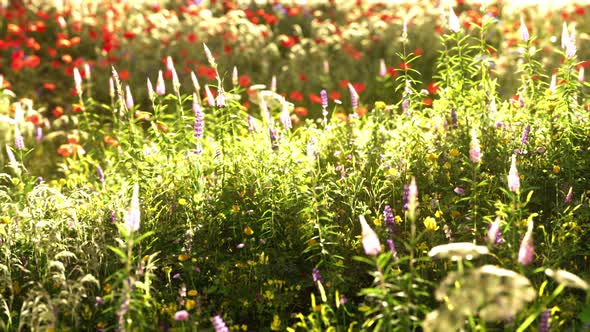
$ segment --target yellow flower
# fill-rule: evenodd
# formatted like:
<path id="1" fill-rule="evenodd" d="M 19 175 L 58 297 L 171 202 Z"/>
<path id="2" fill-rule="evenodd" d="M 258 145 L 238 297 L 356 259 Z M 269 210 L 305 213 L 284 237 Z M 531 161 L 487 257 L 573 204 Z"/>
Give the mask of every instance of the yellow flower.
<path id="1" fill-rule="evenodd" d="M 437 218 L 441 218 L 443 216 L 443 212 L 441 210 L 437 210 L 435 213 L 435 217 Z"/>
<path id="2" fill-rule="evenodd" d="M 396 215 L 394 219 L 395 223 L 397 224 L 401 224 L 403 221 L 404 220 L 400 217 L 402 216 Z"/>
<path id="3" fill-rule="evenodd" d="M 449 150 L 449 154 L 453 157 L 456 157 L 460 155 L 460 152 L 458 150 L 453 148 L 454 149 Z"/>
<path id="4" fill-rule="evenodd" d="M 181 198 L 178 200 L 178 204 L 182 206 L 183 206 L 187 205 L 187 200 L 183 198 Z"/>
<path id="5" fill-rule="evenodd" d="M 178 260 L 182 262 L 183 262 L 189 259 L 190 257 L 190 256 L 186 254 L 182 254 L 178 256 Z"/>
<path id="6" fill-rule="evenodd" d="M 381 226 L 382 224 L 382 220 L 380 218 L 376 218 L 374 221 L 375 226 Z"/>
<path id="7" fill-rule="evenodd" d="M 556 174 L 560 172 L 560 166 L 558 165 L 554 165 L 553 168 L 553 172 Z"/>
<path id="8" fill-rule="evenodd" d="M 194 289 L 190 290 L 189 290 L 187 294 L 189 296 L 196 296 L 198 295 L 198 291 Z"/>
<path id="9" fill-rule="evenodd" d="M 270 327 L 272 331 L 279 331 L 281 326 L 281 321 L 278 315 L 274 315 L 273 320 Z"/>
<path id="10" fill-rule="evenodd" d="M 103 288 L 104 293 L 109 294 L 111 292 L 112 288 L 111 284 L 110 283 L 106 283 Z"/>
<path id="11" fill-rule="evenodd" d="M 248 327 L 247 329 L 247 325 L 243 324 L 239 327 L 244 331 L 247 331 Z"/>
<path id="12" fill-rule="evenodd" d="M 0 224 L 9 224 L 11 220 L 9 217 L 4 216 L 0 218 Z"/>
<path id="13" fill-rule="evenodd" d="M 245 227 L 243 231 L 244 233 L 245 234 L 249 236 L 253 235 L 254 231 L 248 226 L 246 227 Z"/>
<path id="14" fill-rule="evenodd" d="M 235 204 L 233 204 L 232 206 L 232 210 L 235 214 L 236 213 L 240 211 L 240 209 L 239 205 Z"/>
<path id="15" fill-rule="evenodd" d="M 185 306 L 187 310 L 191 310 L 192 309 L 196 306 L 196 302 L 194 300 L 190 299 L 186 300 Z"/>
<path id="16" fill-rule="evenodd" d="M 426 217 L 423 222 L 426 229 L 430 231 L 435 231 L 439 229 L 439 227 L 437 224 L 435 219 L 431 217 Z"/>
<path id="17" fill-rule="evenodd" d="M 435 153 L 430 153 L 429 155 L 428 153 L 427 159 L 431 162 L 433 163 L 437 161 L 438 159 L 438 158 Z"/>
<path id="18" fill-rule="evenodd" d="M 461 213 L 459 211 L 453 210 L 455 211 L 451 211 L 451 215 L 453 218 L 457 218 L 461 216 Z"/>

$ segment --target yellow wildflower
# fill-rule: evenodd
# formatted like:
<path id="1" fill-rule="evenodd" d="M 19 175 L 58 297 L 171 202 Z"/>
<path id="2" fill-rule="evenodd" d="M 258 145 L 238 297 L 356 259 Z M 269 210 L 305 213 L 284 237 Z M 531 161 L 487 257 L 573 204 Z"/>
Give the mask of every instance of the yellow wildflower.
<path id="1" fill-rule="evenodd" d="M 435 231 L 439 229 L 439 227 L 437 224 L 435 219 L 431 217 L 426 217 L 423 222 L 426 229 L 430 231 Z"/>
<path id="2" fill-rule="evenodd" d="M 394 219 L 395 223 L 397 224 L 401 224 L 403 221 L 404 220 L 400 217 L 402 216 L 396 215 Z"/>
<path id="3" fill-rule="evenodd" d="M 187 294 L 189 296 L 196 296 L 198 295 L 198 291 L 194 289 L 190 290 L 189 290 Z"/>
<path id="4" fill-rule="evenodd" d="M 281 321 L 278 315 L 274 315 L 273 320 L 270 327 L 272 331 L 279 331 L 281 326 Z"/>
<path id="5" fill-rule="evenodd" d="M 251 227 L 247 226 L 248 227 L 245 227 L 243 231 L 244 233 L 245 234 L 249 236 L 253 235 L 254 232 Z"/>
<path id="6" fill-rule="evenodd" d="M 558 165 L 554 165 L 553 168 L 553 172 L 556 174 L 560 172 L 560 166 Z"/>
<path id="7" fill-rule="evenodd" d="M 437 218 L 441 218 L 443 216 L 443 212 L 441 210 L 437 210 L 435 213 L 435 217 Z"/>
<path id="8" fill-rule="evenodd" d="M 240 211 L 240 209 L 239 205 L 235 204 L 234 205 L 233 203 L 232 208 L 233 213 L 236 213 Z"/>
<path id="9" fill-rule="evenodd" d="M 460 155 L 460 152 L 458 150 L 453 148 L 454 149 L 449 150 L 449 154 L 453 157 L 456 157 Z"/>
<path id="10" fill-rule="evenodd" d="M 192 300 L 193 299 L 190 299 L 186 300 L 185 306 L 187 310 L 189 310 L 193 309 L 196 305 L 196 301 Z"/>
<path id="11" fill-rule="evenodd" d="M 190 256 L 186 254 L 182 254 L 178 256 L 178 260 L 182 262 L 183 262 L 189 259 L 190 257 Z"/>

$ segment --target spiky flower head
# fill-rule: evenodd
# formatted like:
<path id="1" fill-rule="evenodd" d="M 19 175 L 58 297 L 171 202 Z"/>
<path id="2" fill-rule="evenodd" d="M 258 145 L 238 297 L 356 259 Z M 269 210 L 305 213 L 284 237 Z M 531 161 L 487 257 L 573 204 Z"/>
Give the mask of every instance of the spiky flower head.
<path id="1" fill-rule="evenodd" d="M 470 159 L 473 163 L 480 164 L 482 155 L 479 141 L 477 135 L 476 129 L 472 127 L 471 133 L 470 154 Z"/>
<path id="2" fill-rule="evenodd" d="M 529 220 L 528 225 L 527 231 L 522 239 L 518 254 L 518 262 L 523 265 L 527 265 L 533 262 L 534 256 L 534 248 L 533 237 L 532 233 L 534 224 L 532 220 Z"/>
<path id="3" fill-rule="evenodd" d="M 371 228 L 368 224 L 364 216 L 363 215 L 359 216 L 362 229 L 361 237 L 364 250 L 366 255 L 373 256 L 378 255 L 381 251 L 381 245 L 379 239 L 377 235 Z"/>
<path id="4" fill-rule="evenodd" d="M 155 96 L 155 92 L 151 81 L 150 80 L 148 76 L 147 80 L 147 84 L 148 96 L 150 100 L 153 100 Z"/>
<path id="5" fill-rule="evenodd" d="M 499 244 L 503 241 L 502 238 L 502 233 L 500 229 L 501 219 L 500 217 L 496 217 L 496 218 L 493 222 L 489 224 L 489 227 L 487 235 L 488 242 L 491 244 L 495 244 L 495 245 Z"/>
<path id="6" fill-rule="evenodd" d="M 133 192 L 132 196 L 131 203 L 128 210 L 125 215 L 125 224 L 128 235 L 135 231 L 139 230 L 140 226 L 140 215 L 139 192 L 139 186 L 136 182 L 133 188 Z"/>
<path id="7" fill-rule="evenodd" d="M 326 109 L 328 106 L 328 98 L 327 91 L 324 89 L 323 88 L 320 92 L 321 104 L 322 108 Z"/>
<path id="8" fill-rule="evenodd" d="M 520 18 L 520 34 L 522 41 L 527 42 L 529 41 L 530 37 L 530 35 L 527 27 L 524 21 L 524 19 L 522 15 Z"/>
<path id="9" fill-rule="evenodd" d="M 164 95 L 165 95 L 166 91 L 165 83 L 162 70 L 159 70 L 156 85 L 156 93 L 161 96 Z"/>
<path id="10" fill-rule="evenodd" d="M 511 166 L 508 177 L 508 186 L 510 191 L 515 192 L 519 191 L 520 185 L 520 179 L 517 168 L 516 167 L 516 156 L 514 153 L 512 156 L 511 162 Z"/>
<path id="11" fill-rule="evenodd" d="M 134 106 L 134 102 L 133 98 L 129 85 L 126 85 L 126 87 L 125 100 L 127 109 L 131 110 Z"/>
<path id="12" fill-rule="evenodd" d="M 386 66 L 385 61 L 384 59 L 380 59 L 379 64 L 379 76 L 383 77 L 384 76 L 387 74 L 387 70 Z"/>
<path id="13" fill-rule="evenodd" d="M 74 78 L 75 84 L 75 89 L 77 93 L 78 97 L 82 95 L 82 78 L 78 69 L 79 68 L 74 68 L 73 71 Z"/>
<path id="14" fill-rule="evenodd" d="M 200 85 L 198 80 L 197 77 L 193 71 L 191 71 L 191 80 L 193 84 L 194 88 L 197 93 L 200 91 Z"/>
<path id="15" fill-rule="evenodd" d="M 352 108 L 355 110 L 358 108 L 358 99 L 359 97 L 357 92 L 352 84 L 348 83 L 348 87 L 350 95 Z"/>
<path id="16" fill-rule="evenodd" d="M 215 315 L 217 316 L 212 317 L 211 321 L 215 330 L 215 332 L 229 332 L 229 330 L 223 319 L 220 315 Z"/>
<path id="17" fill-rule="evenodd" d="M 215 105 L 215 98 L 214 98 L 212 93 L 208 85 L 205 85 L 205 90 L 207 98 L 207 102 L 210 107 L 214 107 Z"/>
<path id="18" fill-rule="evenodd" d="M 208 61 L 211 67 L 216 68 L 217 64 L 216 65 L 215 59 L 212 54 L 210 50 L 207 46 L 207 45 L 203 43 L 205 54 Z"/>
<path id="19" fill-rule="evenodd" d="M 236 66 L 234 66 L 232 72 L 232 84 L 233 86 L 237 86 L 239 82 L 239 79 L 238 70 Z"/>

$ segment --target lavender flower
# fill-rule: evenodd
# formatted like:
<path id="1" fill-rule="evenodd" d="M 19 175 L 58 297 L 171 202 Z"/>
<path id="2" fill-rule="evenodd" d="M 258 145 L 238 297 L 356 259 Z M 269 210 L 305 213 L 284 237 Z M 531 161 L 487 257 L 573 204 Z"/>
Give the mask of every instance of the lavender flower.
<path id="1" fill-rule="evenodd" d="M 392 209 L 390 205 L 386 205 L 383 212 L 384 216 L 384 220 L 385 224 L 388 228 L 390 234 L 393 234 L 394 232 L 395 218 Z"/>
<path id="2" fill-rule="evenodd" d="M 568 59 L 571 59 L 575 57 L 577 52 L 577 48 L 576 45 L 575 40 L 570 39 L 570 40 L 566 46 L 566 55 Z"/>
<path id="3" fill-rule="evenodd" d="M 292 123 L 289 110 L 289 107 L 286 101 L 283 98 L 282 103 L 282 110 L 280 116 L 280 120 L 283 125 L 285 129 L 290 130 L 292 127 Z"/>
<path id="4" fill-rule="evenodd" d="M 277 130 L 269 126 L 268 131 L 269 129 L 269 135 L 271 143 L 271 148 L 274 150 L 278 148 L 278 140 L 279 136 L 278 135 Z"/>
<path id="5" fill-rule="evenodd" d="M 528 29 L 524 21 L 524 19 L 521 15 L 520 22 L 520 34 L 522 41 L 527 42 L 529 41 L 530 37 Z"/>
<path id="6" fill-rule="evenodd" d="M 495 221 L 489 224 L 489 227 L 487 236 L 489 243 L 497 245 L 503 242 L 502 235 L 500 228 L 501 221 L 500 217 L 496 217 Z"/>
<path id="7" fill-rule="evenodd" d="M 546 309 L 541 313 L 539 320 L 538 332 L 549 332 L 550 324 L 550 320 L 551 314 L 550 310 Z"/>
<path id="8" fill-rule="evenodd" d="M 105 175 L 103 170 L 101 166 L 99 165 L 97 165 L 96 168 L 97 172 L 97 176 L 98 176 L 100 182 L 103 183 L 105 182 Z"/>
<path id="9" fill-rule="evenodd" d="M 320 91 L 321 103 L 322 108 L 326 109 L 328 106 L 328 97 L 327 93 L 325 89 L 324 89 Z"/>
<path id="10" fill-rule="evenodd" d="M 204 125 L 204 113 L 201 107 L 196 98 L 196 93 L 193 93 L 193 111 L 195 116 L 194 125 L 194 137 L 198 139 L 202 138 L 203 137 Z"/>
<path id="11" fill-rule="evenodd" d="M 524 145 L 525 145 L 528 143 L 531 126 L 528 123 L 524 128 L 521 140 L 521 144 Z"/>
<path id="12" fill-rule="evenodd" d="M 14 133 L 15 137 L 15 146 L 16 150 L 23 150 L 25 146 L 24 143 L 24 139 L 21 133 L 17 123 L 15 121 L 15 129 Z"/>
<path id="13" fill-rule="evenodd" d="M 359 98 L 358 94 L 353 86 L 349 83 L 348 86 L 350 94 L 352 108 L 355 110 L 358 108 L 358 98 Z"/>
<path id="14" fill-rule="evenodd" d="M 254 118 L 249 114 L 247 116 L 247 126 L 249 131 L 252 132 L 257 132 L 257 126 L 256 126 Z"/>
<path id="15" fill-rule="evenodd" d="M 534 246 L 532 234 L 533 228 L 533 221 L 529 220 L 528 224 L 528 228 L 526 233 L 521 242 L 518 255 L 518 262 L 523 265 L 527 265 L 533 262 L 534 256 Z"/>
<path id="16" fill-rule="evenodd" d="M 454 192 L 459 195 L 463 195 L 465 193 L 465 189 L 461 187 L 455 187 Z"/>
<path id="17" fill-rule="evenodd" d="M 373 231 L 366 221 L 365 217 L 361 215 L 359 217 L 362 229 L 361 238 L 362 236 L 362 242 L 366 255 L 374 256 L 379 254 L 381 251 L 381 245 L 376 233 Z"/>
<path id="18" fill-rule="evenodd" d="M 127 109 L 131 110 L 134 106 L 134 102 L 132 94 L 129 86 L 127 84 L 126 87 L 125 101 Z"/>
<path id="19" fill-rule="evenodd" d="M 319 270 L 320 269 L 314 268 L 312 270 L 312 276 L 314 284 L 315 284 L 318 282 L 324 283 L 324 280 Z"/>
<path id="20" fill-rule="evenodd" d="M 517 168 L 516 167 L 516 155 L 513 154 L 512 157 L 511 166 L 508 177 L 508 186 L 510 190 L 510 191 L 515 192 L 519 191 L 520 185 L 520 180 Z"/>
<path id="21" fill-rule="evenodd" d="M 387 242 L 389 248 L 392 254 L 392 257 L 396 258 L 397 256 L 397 251 L 395 247 L 394 241 L 392 239 L 388 239 Z"/>
<path id="22" fill-rule="evenodd" d="M 219 84 L 218 87 L 218 94 L 216 100 L 216 106 L 220 108 L 225 107 L 226 103 L 225 93 L 223 87 L 222 88 Z"/>
<path id="23" fill-rule="evenodd" d="M 481 158 L 482 154 L 481 152 L 480 145 L 475 128 L 472 128 L 471 133 L 470 154 L 470 160 L 474 163 L 478 164 L 481 162 Z"/>
<path id="24" fill-rule="evenodd" d="M 452 7 L 450 5 L 449 10 L 449 27 L 452 32 L 457 33 L 460 31 L 460 23 L 459 19 L 455 13 Z"/>
<path id="25" fill-rule="evenodd" d="M 172 84 L 174 92 L 178 95 L 180 93 L 179 89 L 180 87 L 180 83 L 179 78 L 176 71 L 174 67 L 172 67 Z"/>
<path id="26" fill-rule="evenodd" d="M 35 128 L 35 138 L 37 142 L 41 141 L 43 138 L 43 131 L 42 127 L 39 126 Z"/>
<path id="27" fill-rule="evenodd" d="M 211 319 L 215 332 L 229 332 L 229 330 L 222 318 L 221 316 L 217 315 Z"/>
<path id="28" fill-rule="evenodd" d="M 189 315 L 189 313 L 185 310 L 179 310 L 181 311 L 177 311 L 174 316 L 174 320 L 179 321 L 183 321 L 188 319 Z"/>

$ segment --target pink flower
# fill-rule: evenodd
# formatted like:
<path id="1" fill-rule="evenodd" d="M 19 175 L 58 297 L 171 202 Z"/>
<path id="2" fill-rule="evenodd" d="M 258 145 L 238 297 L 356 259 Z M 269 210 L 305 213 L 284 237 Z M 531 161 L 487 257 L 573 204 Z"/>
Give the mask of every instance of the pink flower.
<path id="1" fill-rule="evenodd" d="M 519 190 L 520 186 L 520 180 L 517 168 L 516 167 L 516 155 L 513 154 L 512 157 L 511 167 L 509 172 L 508 179 L 508 185 L 509 189 L 513 192 L 517 192 Z"/>
<path id="2" fill-rule="evenodd" d="M 162 71 L 160 70 L 158 73 L 158 78 L 156 84 L 156 90 L 155 90 L 158 95 L 164 95 L 166 90 Z"/>
<path id="3" fill-rule="evenodd" d="M 366 254 L 371 256 L 378 255 L 381 251 L 381 245 L 376 233 L 373 231 L 366 221 L 365 217 L 361 215 L 359 217 L 362 229 L 362 233 L 361 235 L 362 239 L 362 243 Z"/>
<path id="4" fill-rule="evenodd" d="M 177 311 L 174 316 L 174 320 L 179 321 L 183 321 L 188 319 L 189 315 L 189 313 L 185 310 L 179 310 L 181 311 Z"/>
<path id="5" fill-rule="evenodd" d="M 533 262 L 534 256 L 534 247 L 532 234 L 533 226 L 533 222 L 531 219 L 528 223 L 528 228 L 526 233 L 522 240 L 519 251 L 518 256 L 518 262 L 523 265 L 527 265 Z"/>
<path id="6" fill-rule="evenodd" d="M 470 154 L 470 159 L 472 162 L 477 164 L 481 162 L 481 151 L 479 142 L 475 128 L 472 128 L 471 133 Z"/>

